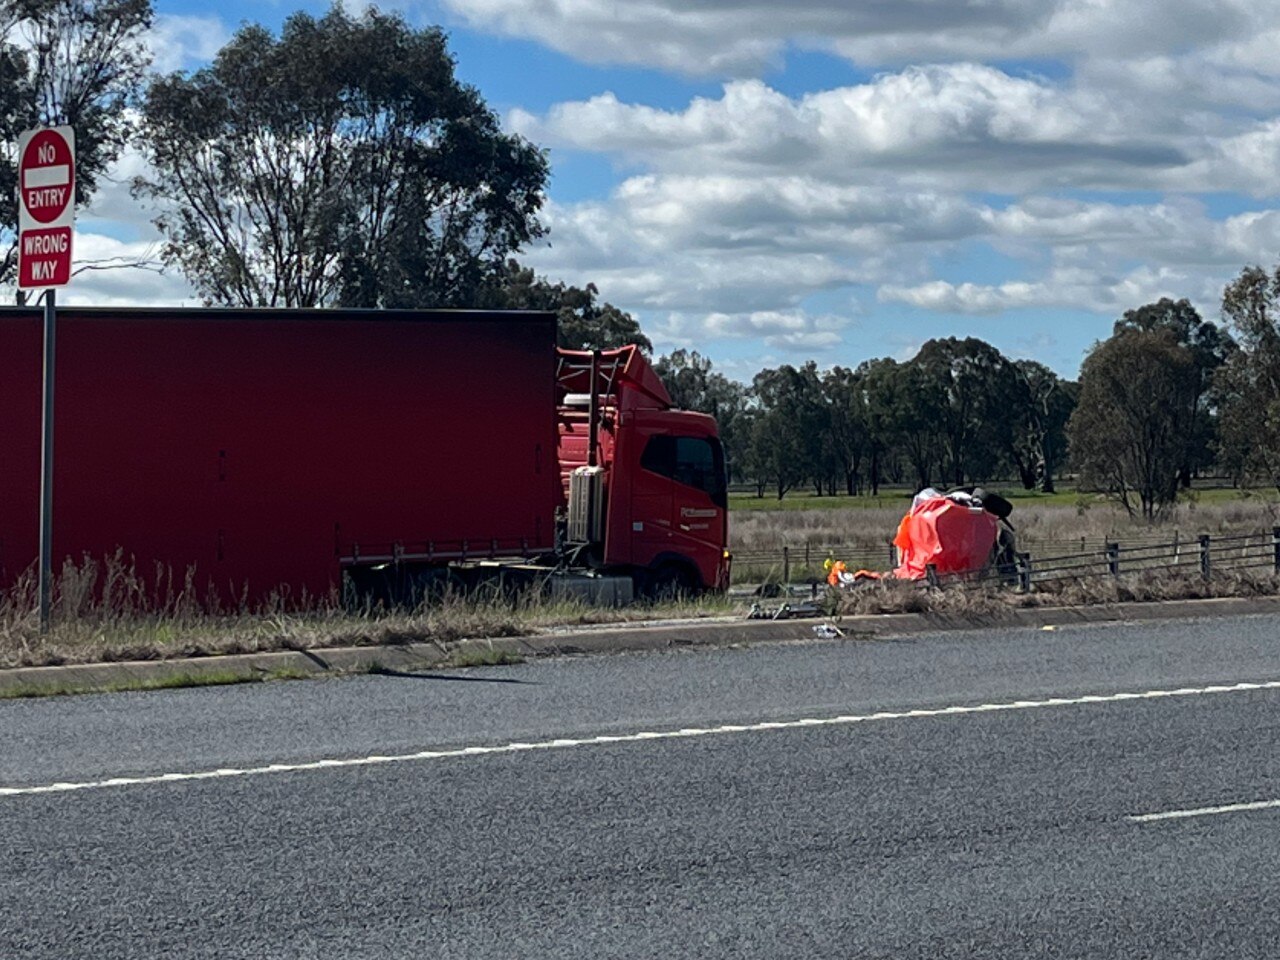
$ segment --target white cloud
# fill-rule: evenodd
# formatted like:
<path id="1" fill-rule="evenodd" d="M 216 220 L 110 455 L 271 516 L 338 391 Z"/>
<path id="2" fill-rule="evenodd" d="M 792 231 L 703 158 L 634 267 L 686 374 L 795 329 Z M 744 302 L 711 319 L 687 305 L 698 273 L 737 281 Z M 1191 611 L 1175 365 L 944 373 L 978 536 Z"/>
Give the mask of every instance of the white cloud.
<path id="1" fill-rule="evenodd" d="M 781 351 L 786 354 L 822 355 L 844 343 L 843 332 L 851 326 L 850 318 L 827 314 L 813 314 L 801 309 L 784 310 L 729 313 L 718 311 L 702 312 L 674 312 L 653 317 L 652 322 L 645 325 L 659 352 L 680 348 L 705 350 L 709 341 L 723 344 L 734 341 L 758 342 L 768 349 Z"/>
<path id="2" fill-rule="evenodd" d="M 131 185 L 135 177 L 145 174 L 149 167 L 135 145 L 128 145 L 97 182 L 97 188 L 87 208 L 76 214 L 80 223 L 89 229 L 105 229 L 109 227 L 112 232 L 141 238 L 157 236 L 149 221 L 152 214 L 144 204 L 131 195 Z"/>
<path id="3" fill-rule="evenodd" d="M 1063 267 L 1053 270 L 1043 279 L 1032 282 L 1012 281 L 991 285 L 966 282 L 957 284 L 935 280 L 909 287 L 886 284 L 877 291 L 877 298 L 883 303 L 900 303 L 925 310 L 964 315 L 994 315 L 1008 310 L 1062 308 L 1091 311 L 1116 317 L 1127 309 L 1165 297 L 1198 300 L 1203 311 L 1212 312 L 1213 302 L 1203 302 L 1202 295 L 1212 289 L 1196 285 L 1188 274 L 1174 269 L 1143 266 L 1118 277 L 1095 270 Z"/>
<path id="4" fill-rule="evenodd" d="M 152 70 L 164 73 L 201 67 L 211 60 L 230 38 L 231 33 L 221 19 L 211 16 L 193 16 L 158 14 L 148 37 L 148 45 L 153 57 Z"/>
<path id="5" fill-rule="evenodd" d="M 981 63 L 912 67 L 859 84 L 789 98 L 756 79 L 727 83 L 719 99 L 695 98 L 684 110 L 672 111 L 621 102 L 609 92 L 584 101 L 558 104 L 541 117 L 517 110 L 508 117 L 510 127 L 544 145 L 596 152 L 671 174 L 775 175 L 782 170 L 836 184 L 898 184 L 918 189 L 1019 192 L 1069 187 L 1109 189 L 1216 189 L 1227 172 L 1237 182 L 1248 179 L 1247 161 L 1271 146 L 1271 125 L 1237 118 L 1225 145 L 1216 145 L 1196 117 L 1177 117 L 1173 104 L 1156 108 L 1089 90 L 1011 75 Z M 1266 192 L 1280 183 L 1268 169 L 1256 174 L 1255 192 Z"/>
<path id="6" fill-rule="evenodd" d="M 684 175 L 634 177 L 620 184 L 614 198 L 636 229 L 649 235 L 650 246 L 664 248 L 677 241 L 683 250 L 716 250 L 738 254 L 749 251 L 796 254 L 813 253 L 873 253 L 891 242 L 953 239 L 982 231 L 985 209 L 958 197 L 922 192 L 895 191 L 883 188 L 832 184 L 813 177 L 782 175 L 753 177 L 713 174 L 704 176 Z"/>
<path id="7" fill-rule="evenodd" d="M 681 3 L 664 0 L 532 0 L 441 0 L 442 4 L 471 25 L 514 36 L 529 37 L 586 62 L 652 65 L 678 73 L 732 73 L 755 70 L 775 62 L 785 42 L 774 30 L 759 28 L 765 20 L 791 19 L 800 10 L 790 10 L 784 19 L 761 4 Z"/>
<path id="8" fill-rule="evenodd" d="M 474 27 L 533 39 L 585 62 L 643 65 L 679 73 L 724 76 L 758 75 L 794 45 L 833 50 L 867 66 L 899 65 L 907 62 L 1082 57 L 1136 58 L 1190 44 L 1250 44 L 1275 23 L 1275 0 L 1163 0 L 1157 8 L 1124 0 L 990 0 L 978 3 L 901 0 L 887 4 L 839 0 L 696 0 L 442 0 L 444 6 Z"/>
<path id="9" fill-rule="evenodd" d="M 1046 289 L 1043 284 L 1007 283 L 997 287 L 967 283 L 955 284 L 946 281 L 934 280 L 910 288 L 887 284 L 878 289 L 878 298 L 883 302 L 898 302 L 929 310 L 968 314 L 994 314 L 1007 309 L 1032 305 L 1043 306 L 1054 305 L 1046 298 Z"/>
<path id="10" fill-rule="evenodd" d="M 552 247 L 531 252 L 530 259 L 541 271 L 577 282 L 596 281 L 607 296 L 636 309 L 686 309 L 783 310 L 820 291 L 864 283 L 914 289 L 933 261 L 978 240 L 1028 264 L 1072 264 L 1108 275 L 1113 263 L 1137 259 L 1218 275 L 1247 261 L 1267 260 L 1280 245 L 1280 211 L 1250 212 L 1215 221 L 1200 202 L 1175 199 L 1142 205 L 1030 196 L 1001 210 L 962 196 L 827 184 L 806 177 L 759 178 L 651 174 L 623 182 L 610 200 L 576 207 L 553 206 L 548 213 Z M 920 288 L 912 302 L 936 309 L 952 303 L 959 312 L 983 312 L 1031 301 L 1031 294 L 1015 282 L 1000 296 L 942 292 L 943 287 Z M 1105 299 L 1093 293 L 1075 298 L 1071 305 L 1093 307 Z"/>
<path id="11" fill-rule="evenodd" d="M 1280 147 L 1280 117 L 1260 122 L 1239 134 L 1218 139 L 1211 143 L 1206 154 L 1192 166 L 1172 177 L 1170 185 L 1189 190 L 1215 189 L 1226 192 L 1240 192 L 1259 197 L 1272 197 L 1280 195 L 1280 158 L 1276 155 Z"/>
<path id="12" fill-rule="evenodd" d="M 695 181 L 668 184 L 658 181 L 624 184 L 609 203 L 592 203 L 577 207 L 549 206 L 545 219 L 550 230 L 550 246 L 530 249 L 522 258 L 541 273 L 576 284 L 596 282 L 606 299 L 637 310 L 746 312 L 790 309 L 811 293 L 859 282 L 863 266 L 822 242 L 820 234 L 837 229 L 829 222 L 814 224 L 815 233 L 809 233 L 804 210 L 776 212 L 772 229 L 751 224 L 751 185 L 715 181 L 705 186 Z M 776 196 L 776 185 L 761 184 L 759 196 Z"/>
<path id="13" fill-rule="evenodd" d="M 528 257 L 538 271 L 576 283 L 597 282 L 605 298 L 639 314 L 660 347 L 696 346 L 707 341 L 755 340 L 774 350 L 822 352 L 838 346 L 857 302 L 852 296 L 842 318 L 813 318 L 802 307 L 814 294 L 861 290 L 881 304 L 902 304 L 920 311 L 977 317 L 1051 308 L 1093 312 L 1107 318 L 1160 296 L 1191 297 L 1207 316 L 1215 316 L 1222 284 L 1246 262 L 1270 262 L 1280 247 L 1280 210 L 1262 210 L 1215 220 L 1199 201 L 1174 197 L 1156 203 L 1130 204 L 1030 195 L 1002 209 L 959 195 L 825 184 L 813 178 L 785 176 L 757 179 L 714 173 L 702 176 L 650 174 L 624 182 L 608 200 L 575 207 L 551 207 L 552 246 Z M 993 281 L 939 279 L 935 270 L 981 242 L 1016 263 L 1020 276 Z M 1011 268 L 978 268 L 979 275 Z"/>

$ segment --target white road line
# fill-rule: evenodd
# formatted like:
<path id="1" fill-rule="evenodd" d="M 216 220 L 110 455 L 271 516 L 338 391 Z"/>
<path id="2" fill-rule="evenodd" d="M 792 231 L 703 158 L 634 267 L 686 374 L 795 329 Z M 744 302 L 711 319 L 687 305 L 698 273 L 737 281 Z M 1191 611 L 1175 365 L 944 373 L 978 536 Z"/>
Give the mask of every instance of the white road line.
<path id="1" fill-rule="evenodd" d="M 1243 812 L 1280 808 L 1280 800 L 1269 800 L 1210 807 L 1197 808 L 1128 816 L 1127 820 L 1137 823 L 1144 823 Z"/>
<path id="2" fill-rule="evenodd" d="M 454 749 L 430 750 L 398 755 L 372 755 L 355 758 L 330 758 L 298 763 L 274 763 L 258 767 L 222 768 L 216 770 L 54 783 L 31 786 L 0 787 L 0 798 L 69 792 L 114 787 L 145 785 L 388 764 L 546 750 L 780 730 L 843 726 L 861 723 L 963 715 L 1081 705 L 1094 705 L 1148 699 L 1170 698 L 1280 689 L 1280 681 L 1264 681 L 1149 691 L 1041 699 L 880 712 L 868 714 L 724 725 L 710 727 L 604 735 L 582 738 L 510 743 L 503 745 L 476 745 Z M 1169 817 L 1166 813 L 1148 817 Z"/>

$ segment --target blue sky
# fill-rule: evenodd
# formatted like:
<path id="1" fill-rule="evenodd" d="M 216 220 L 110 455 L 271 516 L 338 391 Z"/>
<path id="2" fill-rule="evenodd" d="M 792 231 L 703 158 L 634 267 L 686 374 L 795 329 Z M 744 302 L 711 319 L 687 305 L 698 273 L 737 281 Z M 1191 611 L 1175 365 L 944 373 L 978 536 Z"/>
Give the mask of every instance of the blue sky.
<path id="1" fill-rule="evenodd" d="M 906 358 L 931 336 L 975 336 L 1074 377 L 1085 352 L 1124 311 L 1163 296 L 1189 298 L 1215 320 L 1222 286 L 1247 263 L 1275 264 L 1280 252 L 1280 63 L 1272 54 L 1280 37 L 1276 2 L 1164 0 L 1155 19 L 1125 0 L 992 0 L 985 4 L 905 0 L 893 4 L 808 0 L 404 0 L 388 4 L 415 24 L 444 26 L 462 78 L 476 86 L 509 127 L 548 149 L 554 170 L 544 215 L 550 237 L 520 258 L 553 280 L 597 284 L 604 298 L 638 315 L 660 354 L 678 346 L 697 349 L 744 380 L 763 366 L 814 359 L 823 367 L 883 356 Z M 160 69 L 198 68 L 244 20 L 276 27 L 296 9 L 322 14 L 327 3 L 204 3 L 158 0 L 153 45 Z M 125 254 L 155 245 L 146 217 L 121 191 L 107 191 L 80 227 L 79 250 Z M 192 302 L 180 276 L 92 274 L 70 298 L 84 302 Z"/>

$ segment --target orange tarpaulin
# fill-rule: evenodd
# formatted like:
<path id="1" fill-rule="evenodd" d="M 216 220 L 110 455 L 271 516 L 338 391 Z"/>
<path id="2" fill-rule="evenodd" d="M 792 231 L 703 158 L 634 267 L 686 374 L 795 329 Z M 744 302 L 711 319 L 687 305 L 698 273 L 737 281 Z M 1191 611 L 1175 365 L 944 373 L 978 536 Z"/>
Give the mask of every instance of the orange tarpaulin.
<path id="1" fill-rule="evenodd" d="M 894 571 L 894 577 L 919 580 L 926 576 L 926 565 L 933 564 L 939 574 L 958 573 L 979 570 L 987 564 L 996 541 L 998 519 L 980 506 L 967 504 L 942 496 L 920 498 L 900 523 L 894 542 L 899 551 L 899 565 Z"/>

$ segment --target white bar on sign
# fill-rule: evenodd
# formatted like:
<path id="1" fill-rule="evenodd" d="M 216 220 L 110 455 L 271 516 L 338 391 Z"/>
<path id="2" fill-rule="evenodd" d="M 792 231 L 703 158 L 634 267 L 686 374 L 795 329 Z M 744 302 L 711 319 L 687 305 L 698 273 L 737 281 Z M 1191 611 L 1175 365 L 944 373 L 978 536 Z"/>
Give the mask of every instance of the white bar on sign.
<path id="1" fill-rule="evenodd" d="M 23 170 L 23 189 L 32 189 L 45 187 L 64 186 L 70 183 L 70 165 L 56 165 L 54 166 L 29 168 Z"/>

